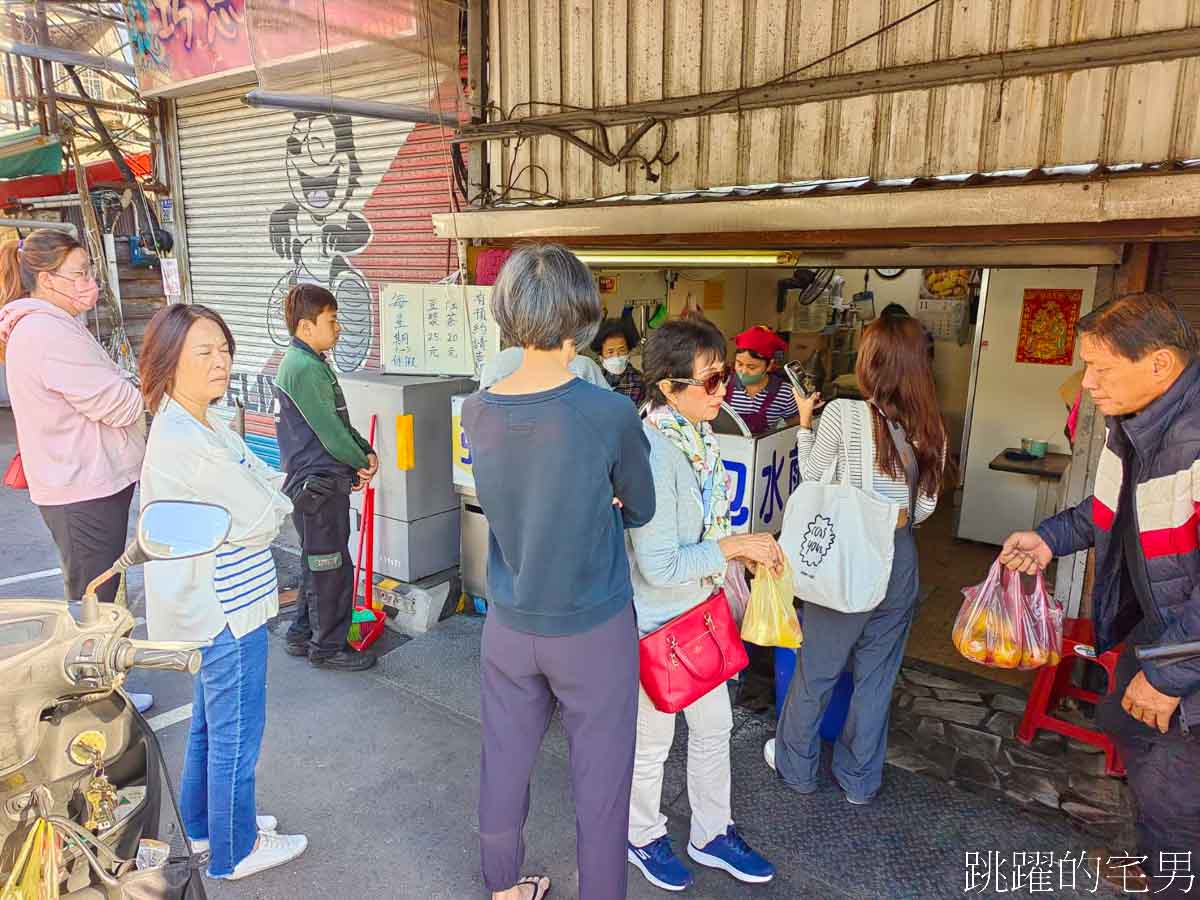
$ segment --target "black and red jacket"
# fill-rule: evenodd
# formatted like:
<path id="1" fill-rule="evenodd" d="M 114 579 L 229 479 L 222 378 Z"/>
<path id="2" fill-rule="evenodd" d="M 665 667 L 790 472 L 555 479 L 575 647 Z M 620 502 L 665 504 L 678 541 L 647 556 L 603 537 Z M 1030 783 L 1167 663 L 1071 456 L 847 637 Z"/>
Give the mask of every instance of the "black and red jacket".
<path id="1" fill-rule="evenodd" d="M 1191 363 L 1169 390 L 1136 415 L 1108 418 L 1105 444 L 1097 469 L 1093 497 L 1043 522 L 1037 531 L 1058 557 L 1094 546 L 1096 551 L 1093 596 L 1093 615 L 1098 652 L 1104 652 L 1127 638 L 1133 627 L 1140 624 L 1138 638 L 1149 644 L 1200 640 L 1200 364 Z M 1167 695 L 1184 698 L 1179 711 L 1183 730 L 1200 725 L 1200 659 L 1166 665 L 1144 662 L 1140 665 L 1151 685 Z M 1121 519 L 1137 529 L 1140 558 L 1131 562 L 1145 569 L 1122 578 L 1125 561 L 1122 537 L 1114 532 L 1123 482 L 1128 471 L 1134 482 L 1132 515 Z M 1138 582 L 1148 585 L 1150 610 L 1144 615 L 1129 585 Z"/>

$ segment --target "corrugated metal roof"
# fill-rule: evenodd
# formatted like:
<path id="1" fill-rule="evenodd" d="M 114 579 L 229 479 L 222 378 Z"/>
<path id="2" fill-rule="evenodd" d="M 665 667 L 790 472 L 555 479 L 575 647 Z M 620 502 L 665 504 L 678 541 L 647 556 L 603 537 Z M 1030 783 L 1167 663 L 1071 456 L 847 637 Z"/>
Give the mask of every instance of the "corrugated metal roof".
<path id="1" fill-rule="evenodd" d="M 1072 181 L 1093 181 L 1130 175 L 1166 175 L 1200 169 L 1200 159 L 1183 159 L 1150 164 L 1130 163 L 1103 165 L 1096 163 L 943 175 L 928 177 L 873 179 L 867 177 L 734 186 L 652 194 L 625 194 L 573 202 L 561 202 L 550 200 L 521 200 L 495 204 L 491 209 L 550 208 L 587 205 L 622 205 L 810 196 L 852 192 L 859 193 L 943 189 L 959 187 L 1002 186 L 1006 184 Z"/>

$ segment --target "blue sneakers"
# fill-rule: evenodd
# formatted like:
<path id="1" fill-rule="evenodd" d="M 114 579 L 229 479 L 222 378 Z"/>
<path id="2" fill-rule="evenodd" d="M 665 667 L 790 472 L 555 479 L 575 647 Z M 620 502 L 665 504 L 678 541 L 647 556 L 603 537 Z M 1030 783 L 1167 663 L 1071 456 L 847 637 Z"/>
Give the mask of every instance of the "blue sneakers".
<path id="1" fill-rule="evenodd" d="M 708 867 L 723 870 L 739 881 L 750 883 L 765 883 L 771 881 L 775 874 L 774 867 L 744 841 L 734 826 L 730 825 L 725 834 L 716 838 L 703 848 L 698 848 L 689 842 L 688 855 L 696 862 Z"/>
<path id="2" fill-rule="evenodd" d="M 628 843 L 628 860 L 636 866 L 651 884 L 668 891 L 683 891 L 693 883 L 693 877 L 676 855 L 668 837 L 665 835 L 640 848 Z"/>

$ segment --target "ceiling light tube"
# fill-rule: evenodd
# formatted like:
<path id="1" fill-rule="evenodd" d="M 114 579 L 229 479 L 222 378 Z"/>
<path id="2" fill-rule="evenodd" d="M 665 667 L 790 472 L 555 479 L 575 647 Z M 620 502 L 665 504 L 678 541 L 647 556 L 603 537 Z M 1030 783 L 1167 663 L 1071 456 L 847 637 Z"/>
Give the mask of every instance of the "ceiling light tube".
<path id="1" fill-rule="evenodd" d="M 709 268 L 732 267 L 794 267 L 797 263 L 797 255 L 791 252 L 766 250 L 712 251 L 668 251 L 610 250 L 577 250 L 574 254 L 586 264 L 593 267 L 617 266 L 630 267 L 694 267 Z"/>

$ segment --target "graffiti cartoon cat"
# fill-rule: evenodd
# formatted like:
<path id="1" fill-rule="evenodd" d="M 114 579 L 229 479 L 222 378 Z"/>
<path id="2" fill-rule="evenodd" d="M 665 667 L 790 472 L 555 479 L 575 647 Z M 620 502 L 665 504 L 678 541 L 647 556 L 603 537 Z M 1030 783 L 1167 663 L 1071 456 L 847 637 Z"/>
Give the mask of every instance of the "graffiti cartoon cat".
<path id="1" fill-rule="evenodd" d="M 272 250 L 294 267 L 278 281 L 269 304 L 268 323 L 272 339 L 285 346 L 289 339 L 282 315 L 282 298 L 295 283 L 316 283 L 327 287 L 337 296 L 342 335 L 332 355 L 339 369 L 350 372 L 363 365 L 370 347 L 372 330 L 371 293 L 365 276 L 354 266 L 351 257 L 363 250 L 372 237 L 372 227 L 360 213 L 363 200 L 355 198 L 362 170 L 357 158 L 352 121 L 348 116 L 304 113 L 295 113 L 296 120 L 285 143 L 285 170 L 293 199 L 271 214 L 269 229 Z"/>

